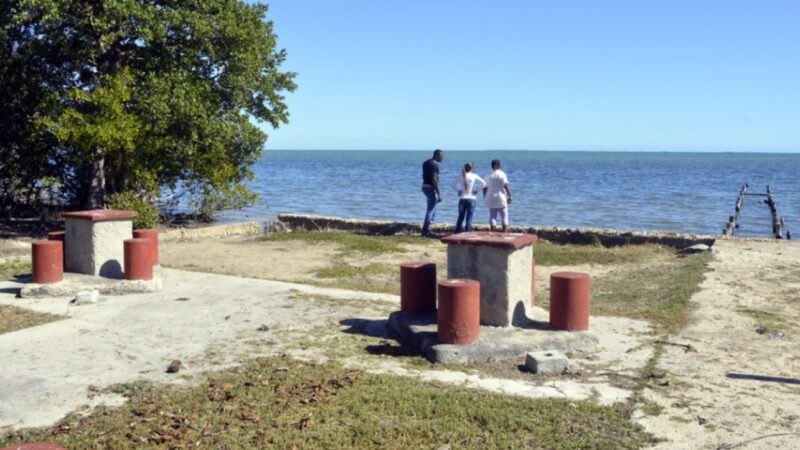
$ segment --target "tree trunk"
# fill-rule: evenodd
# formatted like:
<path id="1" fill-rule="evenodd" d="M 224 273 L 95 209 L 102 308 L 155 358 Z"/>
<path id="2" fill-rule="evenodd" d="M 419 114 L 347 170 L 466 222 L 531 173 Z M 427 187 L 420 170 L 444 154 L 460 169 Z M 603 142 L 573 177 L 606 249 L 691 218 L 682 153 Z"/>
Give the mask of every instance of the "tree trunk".
<path id="1" fill-rule="evenodd" d="M 89 184 L 86 190 L 86 198 L 84 204 L 87 209 L 102 209 L 105 205 L 105 186 L 104 163 L 104 157 L 100 157 L 92 163 L 90 174 L 91 172 L 91 175 L 88 181 Z"/>

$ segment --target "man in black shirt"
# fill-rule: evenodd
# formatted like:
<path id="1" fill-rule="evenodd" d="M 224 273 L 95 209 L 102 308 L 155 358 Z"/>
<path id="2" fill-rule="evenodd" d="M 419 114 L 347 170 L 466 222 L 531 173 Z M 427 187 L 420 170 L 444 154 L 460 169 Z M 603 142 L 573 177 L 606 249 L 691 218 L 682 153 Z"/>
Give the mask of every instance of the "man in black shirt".
<path id="1" fill-rule="evenodd" d="M 439 186 L 439 164 L 444 158 L 444 154 L 442 150 L 436 148 L 431 159 L 425 161 L 422 166 L 422 179 L 423 177 L 422 192 L 426 196 L 427 204 L 426 213 L 422 229 L 422 235 L 428 237 L 436 237 L 430 231 L 430 224 L 435 218 L 435 212 L 437 204 L 441 202 L 442 198 Z"/>

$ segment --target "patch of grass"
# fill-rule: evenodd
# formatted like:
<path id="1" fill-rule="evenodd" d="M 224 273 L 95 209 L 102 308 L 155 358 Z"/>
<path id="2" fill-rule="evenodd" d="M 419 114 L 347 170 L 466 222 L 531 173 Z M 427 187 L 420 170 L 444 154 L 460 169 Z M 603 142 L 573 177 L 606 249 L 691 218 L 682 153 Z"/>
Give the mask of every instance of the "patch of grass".
<path id="1" fill-rule="evenodd" d="M 316 271 L 315 277 L 327 280 L 319 285 L 346 289 L 394 294 L 399 294 L 399 267 L 393 265 L 373 263 L 362 266 L 352 265 L 340 260 L 335 260 L 334 264 Z"/>
<path id="2" fill-rule="evenodd" d="M 591 310 L 592 315 L 605 315 L 626 317 L 647 320 L 655 324 L 659 332 L 671 333 L 680 330 L 686 323 L 691 309 L 690 299 L 703 279 L 707 264 L 712 256 L 706 252 L 679 258 L 673 258 L 644 267 L 634 267 L 621 271 L 611 272 L 592 279 Z M 544 296 L 538 296 L 546 305 L 549 300 Z"/>
<path id="3" fill-rule="evenodd" d="M 39 325 L 64 318 L 62 316 L 38 312 L 9 305 L 0 305 L 0 334 L 11 332 L 22 329 Z"/>
<path id="4" fill-rule="evenodd" d="M 17 276 L 29 274 L 32 272 L 31 262 L 27 259 L 19 260 L 0 263 L 0 281 L 10 280 Z"/>
<path id="5" fill-rule="evenodd" d="M 629 245 L 617 247 L 605 247 L 598 245 L 562 245 L 553 243 L 543 242 L 534 245 L 534 254 L 537 265 L 548 266 L 578 265 L 585 264 L 598 264 L 602 265 L 644 262 L 656 258 L 666 258 L 673 254 L 673 251 L 662 246 L 648 244 L 644 245 Z"/>
<path id="6" fill-rule="evenodd" d="M 407 251 L 401 244 L 408 243 L 425 243 L 431 241 L 418 237 L 405 235 L 389 236 L 373 236 L 342 232 L 320 232 L 297 231 L 289 233 L 275 233 L 259 237 L 258 240 L 275 242 L 280 241 L 300 240 L 311 244 L 324 243 L 338 244 L 343 252 L 350 253 L 358 252 L 375 254 L 386 253 L 403 253 Z"/>
<path id="7" fill-rule="evenodd" d="M 636 409 L 641 409 L 644 414 L 651 416 L 655 416 L 659 415 L 663 412 L 664 407 L 656 402 L 648 401 L 643 394 L 644 389 L 648 387 L 658 371 L 657 366 L 659 360 L 663 354 L 664 350 L 664 344 L 660 341 L 655 341 L 654 346 L 653 353 L 647 361 L 645 365 L 639 370 L 638 375 L 633 379 L 634 383 L 632 387 L 633 394 L 624 402 L 614 405 L 618 412 L 626 417 L 631 417 L 633 413 Z M 666 373 L 662 373 L 661 377 L 666 376 Z"/>
<path id="8" fill-rule="evenodd" d="M 664 407 L 657 403 L 653 402 L 645 402 L 641 408 L 644 414 L 650 416 L 658 416 L 664 411 Z"/>
<path id="9" fill-rule="evenodd" d="M 480 448 L 615 449 L 638 448 L 654 442 L 653 437 L 610 407 L 599 406 L 590 402 L 549 399 L 527 399 L 417 381 L 411 378 L 371 374 L 346 369 L 334 364 L 316 365 L 277 357 L 259 359 L 244 367 L 210 375 L 201 386 L 185 389 L 170 386 L 133 390 L 129 403 L 118 409 L 99 410 L 87 417 L 70 417 L 50 429 L 19 432 L 0 439 L 0 446 L 23 441 L 51 441 L 68 448 L 94 449 L 163 448 L 436 448 L 449 444 L 454 448 Z"/>
<path id="10" fill-rule="evenodd" d="M 366 276 L 382 274 L 390 274 L 396 272 L 400 272 L 398 268 L 392 265 L 372 263 L 364 266 L 355 266 L 342 262 L 338 262 L 333 265 L 318 270 L 314 273 L 318 277 L 325 278 L 344 279 L 362 276 Z"/>
<path id="11" fill-rule="evenodd" d="M 363 309 L 366 305 L 372 309 L 385 309 L 388 313 L 397 309 L 397 305 L 393 303 L 387 302 L 358 299 L 332 297 L 325 295 L 304 293 L 292 288 L 290 300 L 294 300 L 303 301 L 316 304 L 327 304 L 331 306 L 340 308 L 345 307 L 351 308 L 355 310 Z"/>
<path id="12" fill-rule="evenodd" d="M 750 308 L 738 308 L 737 312 L 744 314 L 754 319 L 759 326 L 764 326 L 771 332 L 778 331 L 785 332 L 794 324 L 787 317 L 778 313 L 774 313 Z"/>

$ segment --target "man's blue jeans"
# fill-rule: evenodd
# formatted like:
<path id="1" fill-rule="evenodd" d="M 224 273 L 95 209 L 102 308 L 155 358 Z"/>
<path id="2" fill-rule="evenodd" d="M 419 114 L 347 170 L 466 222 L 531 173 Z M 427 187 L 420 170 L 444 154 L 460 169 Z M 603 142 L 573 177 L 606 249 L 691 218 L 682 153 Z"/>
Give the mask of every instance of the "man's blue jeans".
<path id="1" fill-rule="evenodd" d="M 434 221 L 435 217 L 437 203 L 438 205 L 435 189 L 431 186 L 422 185 L 422 191 L 426 198 L 427 202 L 427 206 L 426 213 L 422 229 L 422 235 L 425 236 L 430 234 L 430 223 Z"/>
<path id="2" fill-rule="evenodd" d="M 472 222 L 473 216 L 477 203 L 475 199 L 460 199 L 459 202 L 459 210 L 457 222 L 455 232 L 460 233 L 462 229 L 462 224 L 466 219 L 465 231 L 468 232 L 472 231 Z"/>

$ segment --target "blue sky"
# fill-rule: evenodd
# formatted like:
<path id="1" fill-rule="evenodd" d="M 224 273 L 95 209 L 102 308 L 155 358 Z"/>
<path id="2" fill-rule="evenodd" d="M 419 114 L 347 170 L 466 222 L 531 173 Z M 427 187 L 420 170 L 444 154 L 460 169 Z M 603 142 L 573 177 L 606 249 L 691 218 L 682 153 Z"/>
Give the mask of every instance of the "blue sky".
<path id="1" fill-rule="evenodd" d="M 280 46 L 288 50 L 286 69 L 298 72 L 298 91 L 287 96 L 291 123 L 269 133 L 268 149 L 486 149 L 800 152 L 800 1 L 629 1 L 337 0 L 268 0 Z"/>

